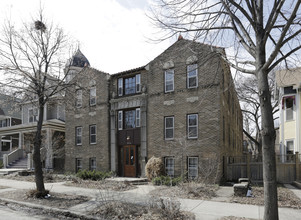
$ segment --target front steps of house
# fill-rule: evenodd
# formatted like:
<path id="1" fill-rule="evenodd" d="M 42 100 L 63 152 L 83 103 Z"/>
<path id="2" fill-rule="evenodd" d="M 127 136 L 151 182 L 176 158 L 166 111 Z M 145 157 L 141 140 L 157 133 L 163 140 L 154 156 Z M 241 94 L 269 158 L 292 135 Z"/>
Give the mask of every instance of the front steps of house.
<path id="1" fill-rule="evenodd" d="M 7 175 L 12 173 L 21 171 L 26 170 L 27 170 L 27 158 L 21 158 L 9 164 L 7 168 L 1 169 L 0 170 L 0 175 Z"/>

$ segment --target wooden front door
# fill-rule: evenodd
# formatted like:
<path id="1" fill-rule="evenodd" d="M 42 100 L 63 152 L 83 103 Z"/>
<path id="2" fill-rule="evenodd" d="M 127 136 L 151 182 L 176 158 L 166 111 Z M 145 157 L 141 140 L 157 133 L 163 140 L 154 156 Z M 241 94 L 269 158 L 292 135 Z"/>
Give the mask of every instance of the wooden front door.
<path id="1" fill-rule="evenodd" d="M 136 146 L 134 145 L 127 145 L 129 146 L 124 146 L 123 152 L 124 154 L 124 176 L 127 177 L 136 177 Z"/>

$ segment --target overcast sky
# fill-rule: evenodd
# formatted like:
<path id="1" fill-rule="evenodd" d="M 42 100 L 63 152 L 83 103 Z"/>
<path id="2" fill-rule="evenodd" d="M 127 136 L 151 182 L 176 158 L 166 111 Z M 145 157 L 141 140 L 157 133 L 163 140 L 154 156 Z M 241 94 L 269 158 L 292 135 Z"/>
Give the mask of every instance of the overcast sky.
<path id="1" fill-rule="evenodd" d="M 88 59 L 92 67 L 106 72 L 110 74 L 142 66 L 149 62 L 161 53 L 177 39 L 173 39 L 157 44 L 149 42 L 148 38 L 156 38 L 155 33 L 159 31 L 151 25 L 146 13 L 149 7 L 149 0 L 0 0 L 0 18 L 1 26 L 6 18 L 10 19 L 17 23 L 24 21 L 29 21 L 31 17 L 37 14 L 41 3 L 44 9 L 47 19 L 62 27 L 66 33 L 78 42 L 83 53 Z"/>

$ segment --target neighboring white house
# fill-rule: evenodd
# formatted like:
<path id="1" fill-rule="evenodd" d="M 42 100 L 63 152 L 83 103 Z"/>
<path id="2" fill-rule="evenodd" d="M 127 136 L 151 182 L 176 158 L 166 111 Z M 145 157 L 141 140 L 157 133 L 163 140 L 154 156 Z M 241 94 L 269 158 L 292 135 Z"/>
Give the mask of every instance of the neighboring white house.
<path id="1" fill-rule="evenodd" d="M 282 161 L 288 160 L 288 157 L 285 155 L 294 154 L 301 151 L 301 142 L 300 138 L 301 132 L 301 105 L 300 107 L 301 99 L 301 94 L 300 96 L 301 88 L 301 68 L 297 68 L 290 70 L 283 70 L 276 72 L 276 96 L 279 100 L 280 117 L 279 134 L 279 151 L 282 156 L 283 154 Z"/>

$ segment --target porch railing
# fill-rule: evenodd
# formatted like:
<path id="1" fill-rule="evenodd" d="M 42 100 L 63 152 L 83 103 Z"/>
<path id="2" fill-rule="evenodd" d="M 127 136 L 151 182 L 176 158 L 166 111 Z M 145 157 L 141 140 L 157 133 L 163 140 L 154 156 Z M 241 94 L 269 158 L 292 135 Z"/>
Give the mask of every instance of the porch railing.
<path id="1" fill-rule="evenodd" d="M 4 168 L 8 168 L 8 165 L 13 162 L 21 158 L 23 158 L 24 155 L 23 150 L 24 149 L 17 149 L 8 154 L 4 154 L 3 157 L 3 164 Z"/>

